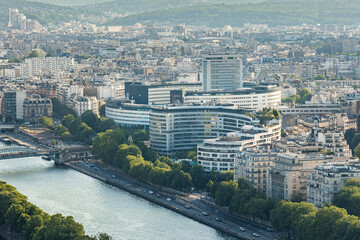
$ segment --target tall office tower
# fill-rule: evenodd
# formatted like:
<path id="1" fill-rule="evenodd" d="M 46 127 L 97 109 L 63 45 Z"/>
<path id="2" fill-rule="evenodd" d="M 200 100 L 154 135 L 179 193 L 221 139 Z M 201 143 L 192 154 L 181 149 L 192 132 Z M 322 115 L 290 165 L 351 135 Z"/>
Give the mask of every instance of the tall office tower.
<path id="1" fill-rule="evenodd" d="M 203 90 L 206 91 L 218 89 L 229 90 L 235 90 L 243 87 L 243 70 L 242 61 L 239 56 L 235 55 L 223 55 L 218 54 L 214 55 L 209 55 L 203 59 Z"/>

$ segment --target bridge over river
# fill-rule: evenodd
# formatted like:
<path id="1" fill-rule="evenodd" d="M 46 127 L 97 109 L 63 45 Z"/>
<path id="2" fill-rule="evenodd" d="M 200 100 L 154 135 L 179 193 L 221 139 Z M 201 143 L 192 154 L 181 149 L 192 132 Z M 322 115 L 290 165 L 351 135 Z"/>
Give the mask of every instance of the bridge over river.
<path id="1" fill-rule="evenodd" d="M 63 164 L 65 162 L 79 159 L 83 157 L 88 158 L 91 154 L 92 147 L 88 146 L 82 146 L 70 147 L 62 149 L 54 149 L 46 151 L 28 147 L 22 146 L 11 146 L 5 147 L 0 149 L 0 160 L 6 159 L 17 158 L 27 157 L 34 156 L 47 156 L 54 161 L 59 164 Z"/>

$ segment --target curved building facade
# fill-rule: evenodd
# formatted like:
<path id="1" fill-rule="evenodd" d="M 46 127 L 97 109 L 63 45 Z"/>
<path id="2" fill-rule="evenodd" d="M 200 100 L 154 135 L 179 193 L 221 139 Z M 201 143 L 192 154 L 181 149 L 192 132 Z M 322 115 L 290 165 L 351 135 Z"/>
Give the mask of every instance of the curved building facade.
<path id="1" fill-rule="evenodd" d="M 246 111 L 237 108 L 232 106 L 204 106 L 200 105 L 194 106 L 174 106 L 152 107 L 150 113 L 150 147 L 161 154 L 170 155 L 175 151 L 186 150 L 194 148 L 204 140 L 216 138 L 223 136 L 230 132 L 239 131 L 243 125 L 250 125 L 257 121 L 246 115 Z"/>
<path id="2" fill-rule="evenodd" d="M 195 92 L 187 92 L 184 97 L 184 103 L 190 103 L 199 104 L 208 102 L 212 102 L 222 104 L 226 103 L 230 104 L 251 110 L 261 110 L 266 107 L 277 108 L 281 103 L 281 90 L 276 87 L 259 86 L 261 87 L 246 88 L 237 90 L 229 91 L 217 91 Z"/>
<path id="3" fill-rule="evenodd" d="M 107 101 L 105 109 L 105 114 L 106 118 L 112 119 L 121 126 L 130 127 L 136 126 L 140 126 L 146 128 L 148 128 L 150 124 L 149 120 L 150 106 L 139 104 L 134 104 L 128 103 L 121 101 Z"/>

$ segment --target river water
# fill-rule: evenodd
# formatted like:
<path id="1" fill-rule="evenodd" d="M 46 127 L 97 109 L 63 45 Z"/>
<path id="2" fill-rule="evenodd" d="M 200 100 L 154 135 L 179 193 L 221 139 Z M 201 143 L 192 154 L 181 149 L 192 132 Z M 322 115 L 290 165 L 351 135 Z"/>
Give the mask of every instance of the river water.
<path id="1" fill-rule="evenodd" d="M 52 161 L 46 161 L 38 157 L 0 160 L 0 179 L 14 186 L 32 202 L 45 211 L 51 214 L 59 213 L 74 216 L 75 220 L 83 224 L 87 234 L 92 235 L 102 231 L 111 235 L 114 239 L 139 240 L 170 240 L 174 239 L 195 240 L 233 240 L 235 239 L 218 231 L 166 209 L 133 195 L 73 170 L 64 168 L 56 167 Z"/>

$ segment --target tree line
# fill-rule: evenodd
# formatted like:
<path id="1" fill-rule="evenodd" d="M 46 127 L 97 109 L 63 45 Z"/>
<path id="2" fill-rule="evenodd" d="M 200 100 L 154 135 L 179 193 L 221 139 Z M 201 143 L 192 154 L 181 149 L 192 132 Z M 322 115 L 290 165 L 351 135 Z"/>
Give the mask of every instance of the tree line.
<path id="1" fill-rule="evenodd" d="M 132 176 L 142 180 L 147 181 L 153 184 L 164 186 L 183 191 L 189 191 L 191 187 L 199 188 L 200 189 L 205 187 L 206 181 L 205 173 L 203 167 L 200 165 L 191 166 L 189 162 L 176 163 L 167 157 L 160 156 L 146 146 L 143 141 L 148 138 L 144 130 L 127 131 L 119 128 L 118 129 L 111 129 L 97 135 L 93 142 L 93 153 L 99 157 L 105 163 L 121 169 L 125 172 Z M 212 178 L 217 178 L 220 174 L 213 174 Z M 126 140 L 131 135 L 133 140 Z M 233 177 L 232 173 L 229 177 Z"/>
<path id="2" fill-rule="evenodd" d="M 0 225 L 5 223 L 9 225 L 11 229 L 11 231 L 21 233 L 25 240 L 67 240 L 71 239 L 78 240 L 111 240 L 112 238 L 108 235 L 104 233 L 99 234 L 96 236 L 90 236 L 86 235 L 82 224 L 78 223 L 70 216 L 65 217 L 60 214 L 50 215 L 39 208 L 35 205 L 27 201 L 27 197 L 18 192 L 14 187 L 0 180 Z"/>
<path id="3" fill-rule="evenodd" d="M 265 194 L 257 191 L 246 178 L 239 178 L 237 181 L 231 180 L 219 182 L 211 180 L 206 184 L 207 190 L 214 199 L 216 204 L 223 207 L 227 207 L 230 212 L 243 215 L 247 215 L 256 217 L 264 219 L 269 219 L 270 211 L 276 206 L 276 201 L 272 199 L 267 199 Z"/>
<path id="4" fill-rule="evenodd" d="M 297 203 L 285 201 L 281 201 L 270 213 L 270 219 L 273 226 L 277 231 L 287 231 L 291 235 L 296 235 L 296 238 L 300 240 L 316 240 L 320 239 L 335 240 L 358 240 L 360 235 L 360 221 L 358 217 L 351 215 L 349 215 L 345 209 L 330 205 L 330 204 L 318 209 L 312 204 L 305 202 Z"/>

